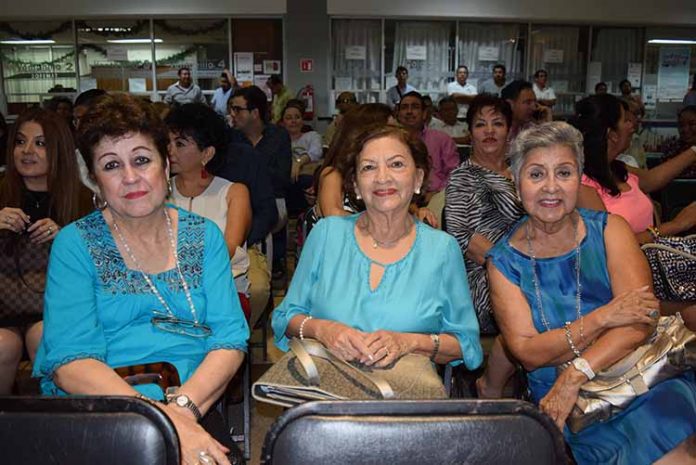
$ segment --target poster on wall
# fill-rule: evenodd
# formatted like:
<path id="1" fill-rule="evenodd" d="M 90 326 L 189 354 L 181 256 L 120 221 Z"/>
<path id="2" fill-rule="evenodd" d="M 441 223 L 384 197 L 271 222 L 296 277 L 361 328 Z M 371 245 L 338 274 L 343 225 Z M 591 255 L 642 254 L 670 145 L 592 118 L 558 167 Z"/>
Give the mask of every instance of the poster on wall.
<path id="1" fill-rule="evenodd" d="M 656 107 L 656 98 L 657 86 L 653 85 L 645 85 L 642 89 L 642 96 L 645 107 L 648 110 L 654 110 Z"/>
<path id="2" fill-rule="evenodd" d="M 545 49 L 543 53 L 543 62 L 546 63 L 558 64 L 563 63 L 564 53 L 564 49 Z"/>
<path id="3" fill-rule="evenodd" d="M 478 49 L 478 61 L 499 61 L 499 47 L 491 46 L 480 46 Z"/>
<path id="4" fill-rule="evenodd" d="M 234 70 L 237 80 L 241 83 L 254 81 L 254 73 L 253 52 L 236 52 L 234 55 Z"/>
<path id="5" fill-rule="evenodd" d="M 627 80 L 631 83 L 632 87 L 637 88 L 641 88 L 642 72 L 642 63 L 628 63 L 627 76 Z"/>
<path id="6" fill-rule="evenodd" d="M 602 62 L 595 61 L 588 64 L 586 83 L 587 81 L 586 94 L 594 94 L 595 85 L 601 81 L 602 67 Z"/>
<path id="7" fill-rule="evenodd" d="M 267 97 L 267 100 L 270 101 L 272 100 L 272 94 L 270 88 L 268 88 L 267 83 L 269 75 L 261 74 L 259 75 L 255 75 L 253 79 L 253 84 L 263 90 Z"/>
<path id="8" fill-rule="evenodd" d="M 107 56 L 107 60 L 112 61 L 128 61 L 128 51 L 127 47 L 113 46 L 106 47 Z"/>
<path id="9" fill-rule="evenodd" d="M 422 45 L 412 45 L 406 47 L 406 60 L 417 60 L 422 61 L 427 60 L 427 47 Z"/>
<path id="10" fill-rule="evenodd" d="M 350 46 L 346 46 L 345 51 L 345 60 L 366 60 L 366 46 L 352 45 Z"/>
<path id="11" fill-rule="evenodd" d="M 263 74 L 281 74 L 281 60 L 263 60 Z"/>
<path id="12" fill-rule="evenodd" d="M 688 88 L 689 80 L 690 47 L 660 47 L 659 58 L 657 93 L 657 99 L 661 101 L 671 101 L 669 100 L 681 101 Z"/>

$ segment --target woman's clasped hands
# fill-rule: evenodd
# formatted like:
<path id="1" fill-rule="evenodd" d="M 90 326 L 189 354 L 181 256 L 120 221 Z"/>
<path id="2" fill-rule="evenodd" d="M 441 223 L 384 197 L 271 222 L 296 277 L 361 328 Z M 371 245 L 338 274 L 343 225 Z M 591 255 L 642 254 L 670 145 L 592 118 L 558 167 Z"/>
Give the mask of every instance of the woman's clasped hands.
<path id="1" fill-rule="evenodd" d="M 358 330 L 337 322 L 329 322 L 317 333 L 317 339 L 326 346 L 328 350 L 338 357 L 349 362 L 359 362 L 369 366 L 380 368 L 386 367 L 411 351 L 405 334 L 391 331 L 379 330 L 371 333 Z"/>

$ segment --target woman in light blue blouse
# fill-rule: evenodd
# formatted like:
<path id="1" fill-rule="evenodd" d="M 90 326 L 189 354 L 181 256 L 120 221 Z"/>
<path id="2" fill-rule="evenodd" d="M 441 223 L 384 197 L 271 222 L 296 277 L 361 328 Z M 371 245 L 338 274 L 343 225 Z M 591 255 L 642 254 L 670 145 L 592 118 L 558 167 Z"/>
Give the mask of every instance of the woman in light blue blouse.
<path id="1" fill-rule="evenodd" d="M 94 199 L 99 210 L 63 228 L 54 241 L 48 270 L 45 296 L 44 333 L 35 364 L 34 375 L 41 378 L 42 391 L 49 395 L 79 394 L 137 396 L 157 404 L 173 422 L 180 440 L 183 463 L 231 463 L 226 456 L 233 443 L 221 433 L 216 439 L 203 429 L 213 432 L 211 415 L 207 415 L 242 362 L 249 333 L 230 274 L 229 256 L 220 230 L 211 221 L 164 203 L 167 193 L 167 148 L 169 141 L 167 128 L 147 104 L 127 95 L 105 96 L 91 107 L 80 122 L 79 149 L 100 192 Z M 173 364 L 181 381 L 178 391 L 163 403 L 164 395 L 159 385 L 128 383 L 115 369 L 161 363 Z"/>
<path id="2" fill-rule="evenodd" d="M 379 125 L 368 128 L 353 140 L 345 170 L 341 173 L 344 180 L 344 192 L 365 203 L 366 212 L 344 217 L 330 217 L 320 221 L 309 236 L 286 298 L 272 315 L 276 346 L 287 351 L 289 338 L 299 336 L 316 338 L 341 359 L 384 367 L 410 352 L 425 355 L 438 363 L 464 364 L 471 369 L 478 367 L 482 359 L 478 324 L 470 298 L 462 256 L 454 238 L 431 228 L 408 214 L 413 194 L 419 195 L 428 173 L 428 151 L 421 141 L 411 138 L 404 130 L 391 126 Z"/>

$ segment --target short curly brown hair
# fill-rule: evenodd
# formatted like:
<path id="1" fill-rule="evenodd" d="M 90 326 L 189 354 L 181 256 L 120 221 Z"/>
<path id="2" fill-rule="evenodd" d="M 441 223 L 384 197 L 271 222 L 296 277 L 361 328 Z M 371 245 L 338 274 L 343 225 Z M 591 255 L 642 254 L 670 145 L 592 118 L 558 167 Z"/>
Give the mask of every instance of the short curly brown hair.
<path id="1" fill-rule="evenodd" d="M 94 149 L 105 137 L 116 138 L 132 133 L 138 133 L 150 138 L 154 144 L 163 162 L 163 166 L 167 166 L 168 156 L 169 134 L 168 129 L 151 103 L 126 94 L 107 94 L 97 100 L 87 111 L 81 119 L 77 135 L 78 147 L 90 174 L 94 175 Z"/>
<path id="2" fill-rule="evenodd" d="M 426 190 L 430 169 L 430 162 L 426 145 L 422 140 L 408 131 L 398 126 L 383 124 L 376 124 L 367 127 L 350 140 L 345 152 L 346 162 L 338 167 L 343 180 L 343 191 L 350 199 L 353 204 L 363 206 L 362 202 L 357 199 L 354 186 L 359 156 L 366 144 L 373 140 L 386 137 L 394 137 L 408 147 L 417 169 L 423 170 L 424 176 L 420 194 L 414 195 L 414 199 L 418 204 Z"/>

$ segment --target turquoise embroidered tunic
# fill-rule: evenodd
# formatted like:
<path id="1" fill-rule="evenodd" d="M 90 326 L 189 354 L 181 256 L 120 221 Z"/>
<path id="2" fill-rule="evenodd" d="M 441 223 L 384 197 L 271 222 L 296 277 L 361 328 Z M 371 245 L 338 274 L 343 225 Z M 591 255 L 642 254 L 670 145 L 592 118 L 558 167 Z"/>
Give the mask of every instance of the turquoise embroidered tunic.
<path id="1" fill-rule="evenodd" d="M 34 367 L 34 376 L 41 378 L 42 393 L 49 395 L 66 395 L 53 381 L 53 374 L 58 367 L 75 360 L 89 358 L 99 360 L 114 368 L 125 366 L 159 362 L 171 362 L 178 370 L 182 383 L 188 379 L 209 352 L 218 349 L 233 349 L 246 351 L 249 330 L 230 276 L 230 261 L 222 234 L 211 221 L 178 208 L 177 249 L 182 272 L 190 290 L 199 321 L 211 327 L 213 334 L 206 338 L 197 338 L 163 331 L 154 327 L 150 321 L 154 311 L 165 312 L 139 271 L 127 268 L 101 212 L 95 212 L 63 228 L 54 241 L 49 262 L 45 295 L 44 331 Z M 177 317 L 190 321 L 192 316 L 177 270 L 173 268 L 162 273 L 149 275 L 158 290 Z M 144 394 L 157 399 L 162 399 L 161 389 L 153 384 L 135 387 Z"/>

